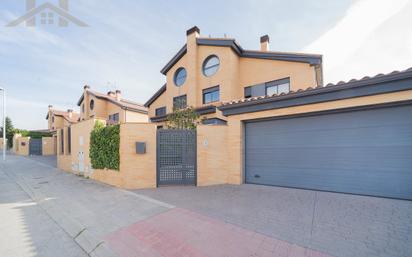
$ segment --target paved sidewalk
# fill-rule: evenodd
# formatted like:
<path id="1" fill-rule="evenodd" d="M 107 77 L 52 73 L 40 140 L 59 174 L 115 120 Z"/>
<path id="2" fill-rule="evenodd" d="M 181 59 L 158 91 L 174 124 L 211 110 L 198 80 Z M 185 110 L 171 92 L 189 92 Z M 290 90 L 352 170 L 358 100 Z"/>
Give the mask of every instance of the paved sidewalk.
<path id="1" fill-rule="evenodd" d="M 58 170 L 45 162 L 39 162 L 38 158 L 34 159 L 10 155 L 1 169 L 9 180 L 19 185 L 38 207 L 39 212 L 53 220 L 69 237 L 68 241 L 81 247 L 89 256 L 98 257 L 118 256 L 123 257 L 189 257 L 193 256 L 228 257 L 258 257 L 262 256 L 281 257 L 305 257 L 330 256 L 323 253 L 316 251 L 282 240 L 276 239 L 236 225 L 227 223 L 219 219 L 181 208 L 176 208 L 172 205 L 143 195 L 112 187 Z M 29 238 L 45 236 L 42 231 L 38 231 Z M 55 256 L 70 256 L 62 247 L 60 253 Z M 53 238 L 53 242 L 65 239 L 59 235 Z M 26 217 L 21 217 L 22 222 L 31 223 L 30 219 Z M 7 246 L 1 246 L 0 251 L 7 250 Z M 18 239 L 25 240 L 24 236 L 19 234 Z"/>
<path id="2" fill-rule="evenodd" d="M 401 257 L 412 256 L 412 201 L 399 200 L 315 191 L 276 187 L 253 185 L 240 185 L 242 186 L 227 185 L 204 187 L 165 187 L 154 189 L 135 190 L 135 192 L 172 204 L 180 208 L 186 209 L 263 234 L 270 237 L 275 238 L 340 257 Z"/>
<path id="3" fill-rule="evenodd" d="M 0 169 L 0 229 L 2 237 L 0 240 L 0 256 L 5 257 L 29 257 L 33 256 L 50 257 L 62 256 L 61 253 L 65 253 L 64 256 L 71 257 L 86 257 L 87 255 L 58 224 L 39 207 L 37 203 L 30 198 L 20 187 Z"/>

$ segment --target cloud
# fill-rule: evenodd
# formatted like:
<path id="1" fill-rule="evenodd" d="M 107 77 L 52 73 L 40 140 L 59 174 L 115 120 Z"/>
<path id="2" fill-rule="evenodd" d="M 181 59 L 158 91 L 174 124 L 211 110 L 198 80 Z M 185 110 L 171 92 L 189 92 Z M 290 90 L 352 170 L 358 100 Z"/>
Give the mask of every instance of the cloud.
<path id="1" fill-rule="evenodd" d="M 354 3 L 348 10 L 345 16 L 332 28 L 312 43 L 302 50 L 306 52 L 315 52 L 322 53 L 324 57 L 325 82 L 333 81 L 346 80 L 356 77 L 362 77 L 368 75 L 374 75 L 381 72 L 389 72 L 396 69 L 404 69 L 411 65 L 412 67 L 412 54 L 410 41 L 412 43 L 412 32 L 411 28 L 408 24 L 412 24 L 412 0 L 406 0 L 386 1 L 380 0 L 361 0 Z"/>

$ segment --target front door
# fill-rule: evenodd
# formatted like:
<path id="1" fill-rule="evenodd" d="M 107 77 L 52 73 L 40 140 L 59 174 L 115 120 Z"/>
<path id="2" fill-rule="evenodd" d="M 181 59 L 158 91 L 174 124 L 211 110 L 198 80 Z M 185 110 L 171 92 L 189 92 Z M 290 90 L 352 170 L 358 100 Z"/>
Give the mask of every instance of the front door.
<path id="1" fill-rule="evenodd" d="M 161 129 L 157 131 L 157 186 L 172 185 L 196 185 L 196 130 L 177 130 Z"/>

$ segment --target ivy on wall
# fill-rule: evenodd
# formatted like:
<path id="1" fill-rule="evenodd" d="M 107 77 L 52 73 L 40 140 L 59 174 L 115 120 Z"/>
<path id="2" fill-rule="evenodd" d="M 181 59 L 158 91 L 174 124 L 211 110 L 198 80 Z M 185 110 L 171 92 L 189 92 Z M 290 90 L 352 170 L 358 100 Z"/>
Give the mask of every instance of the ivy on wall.
<path id="1" fill-rule="evenodd" d="M 91 160 L 92 168 L 95 169 L 103 169 L 105 168 L 119 171 L 120 159 L 119 155 L 120 135 L 120 125 L 116 125 L 106 126 L 101 122 L 97 121 L 91 134 L 90 139 L 90 146 L 89 155 Z"/>

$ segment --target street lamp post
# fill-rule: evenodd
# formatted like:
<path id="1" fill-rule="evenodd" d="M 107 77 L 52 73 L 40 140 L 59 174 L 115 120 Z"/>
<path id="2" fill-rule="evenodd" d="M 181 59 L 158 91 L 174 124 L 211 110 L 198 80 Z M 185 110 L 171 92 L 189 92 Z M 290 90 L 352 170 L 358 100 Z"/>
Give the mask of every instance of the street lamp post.
<path id="1" fill-rule="evenodd" d="M 0 87 L 0 91 L 4 92 L 3 93 L 3 161 L 7 160 L 6 159 L 6 148 L 7 144 L 6 139 L 6 105 L 5 100 L 6 102 L 6 93 L 4 88 Z"/>

